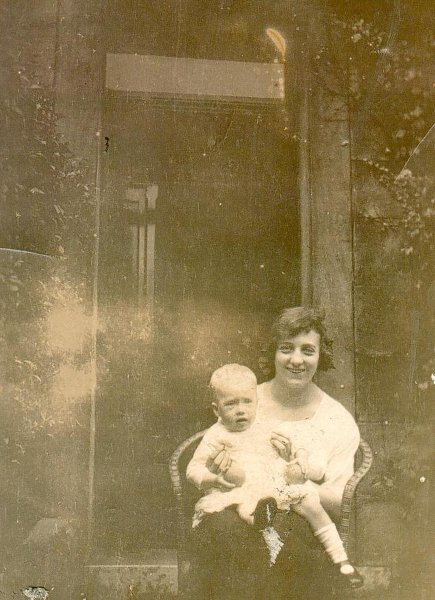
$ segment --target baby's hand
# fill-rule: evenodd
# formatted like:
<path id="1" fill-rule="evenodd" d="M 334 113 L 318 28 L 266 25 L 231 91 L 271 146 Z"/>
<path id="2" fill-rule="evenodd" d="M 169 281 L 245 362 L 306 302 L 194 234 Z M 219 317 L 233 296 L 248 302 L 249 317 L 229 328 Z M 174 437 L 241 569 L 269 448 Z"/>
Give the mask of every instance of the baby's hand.
<path id="1" fill-rule="evenodd" d="M 233 483 L 226 481 L 223 474 L 215 474 L 211 473 L 207 476 L 203 477 L 201 484 L 201 489 L 206 490 L 212 488 L 218 487 L 224 490 L 230 490 L 236 487 Z"/>
<path id="2" fill-rule="evenodd" d="M 303 475 L 306 479 L 308 478 L 309 464 L 309 454 L 307 450 L 303 449 L 298 449 L 295 454 L 294 459 L 289 462 L 289 465 L 294 465 L 296 464 L 300 466 Z"/>
<path id="3" fill-rule="evenodd" d="M 305 483 L 306 479 L 302 472 L 300 465 L 295 463 L 295 460 L 286 465 L 284 472 L 284 479 L 288 485 L 300 485 Z"/>
<path id="4" fill-rule="evenodd" d="M 233 484 L 237 487 L 241 487 L 246 481 L 246 477 L 245 473 L 241 467 L 237 463 L 233 461 L 231 466 L 226 472 L 223 476 L 226 482 Z"/>

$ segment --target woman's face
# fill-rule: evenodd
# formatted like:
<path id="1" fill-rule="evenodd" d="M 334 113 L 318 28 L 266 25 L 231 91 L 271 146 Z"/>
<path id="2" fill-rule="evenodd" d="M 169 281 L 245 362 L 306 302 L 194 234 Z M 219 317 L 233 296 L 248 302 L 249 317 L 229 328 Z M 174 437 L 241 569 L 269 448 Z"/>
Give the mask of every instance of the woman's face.
<path id="1" fill-rule="evenodd" d="M 316 331 L 312 330 L 307 333 L 301 333 L 291 338 L 280 340 L 275 356 L 275 378 L 280 381 L 285 382 L 288 386 L 296 388 L 302 388 L 308 385 L 316 372 L 319 360 L 320 344 L 320 336 Z"/>

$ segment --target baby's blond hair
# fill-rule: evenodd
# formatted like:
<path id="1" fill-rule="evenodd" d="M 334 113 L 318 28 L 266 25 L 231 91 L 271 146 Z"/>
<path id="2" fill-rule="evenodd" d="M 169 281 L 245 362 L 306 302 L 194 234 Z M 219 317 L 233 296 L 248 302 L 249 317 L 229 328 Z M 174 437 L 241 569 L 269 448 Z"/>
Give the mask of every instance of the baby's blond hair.
<path id="1" fill-rule="evenodd" d="M 227 364 L 215 370 L 210 379 L 209 387 L 214 396 L 216 392 L 235 385 L 245 384 L 255 388 L 257 384 L 257 379 L 252 370 L 245 366 L 233 363 L 234 364 Z"/>

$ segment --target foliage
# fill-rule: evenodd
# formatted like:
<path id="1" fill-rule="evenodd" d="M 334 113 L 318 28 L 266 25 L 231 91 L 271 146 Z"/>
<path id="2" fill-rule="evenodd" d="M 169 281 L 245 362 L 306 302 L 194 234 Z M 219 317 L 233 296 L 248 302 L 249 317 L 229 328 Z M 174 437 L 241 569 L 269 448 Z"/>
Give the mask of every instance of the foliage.
<path id="1" fill-rule="evenodd" d="M 413 281 L 412 308 L 418 312 L 425 331 L 425 339 L 415 340 L 419 347 L 416 378 L 421 392 L 433 388 L 431 377 L 435 367 L 435 353 L 433 341 L 435 334 L 435 318 L 428 308 L 433 292 L 435 265 L 435 179 L 430 167 L 433 153 L 423 141 L 434 124 L 435 104 L 435 35 L 430 14 L 426 14 L 421 6 L 408 5 L 399 16 L 408 27 L 400 27 L 400 20 L 392 16 L 392 26 L 387 28 L 387 21 L 366 20 L 356 16 L 346 19 L 335 17 L 333 28 L 336 44 L 343 48 L 349 65 L 349 97 L 353 134 L 354 160 L 362 161 L 375 175 L 380 185 L 385 188 L 397 207 L 388 217 L 388 208 L 382 215 L 382 227 L 393 229 L 400 238 L 404 263 Z"/>
<path id="2" fill-rule="evenodd" d="M 420 505 L 418 501 L 434 477 L 435 451 L 433 446 L 427 443 L 427 438 L 431 433 L 430 428 L 424 424 L 407 431 L 404 427 L 402 439 L 396 441 L 396 445 L 386 457 L 382 451 L 378 454 L 376 475 L 371 485 L 372 499 L 389 500 L 400 505 L 402 509 L 402 516 L 407 520 L 412 521 L 416 516 L 416 511 L 426 508 Z"/>
<path id="3" fill-rule="evenodd" d="M 40 75 L 34 58 L 35 50 L 34 33 L 28 29 L 33 8 L 27 0 L 16 0 L 0 4 L 0 128 L 2 132 L 0 143 L 0 198 L 2 225 L 0 262 L 0 329 L 2 374 L 0 388 L 2 393 L 0 439 L 4 456 L 1 472 L 4 483 L 1 493 L 5 510 L 2 526 L 4 546 L 14 547 L 41 516 L 57 516 L 70 510 L 67 494 L 63 492 L 71 475 L 69 469 L 78 471 L 85 462 L 79 455 L 86 440 L 82 401 L 89 395 L 89 321 L 86 304 L 94 240 L 93 189 L 86 164 L 77 160 L 61 138 L 51 82 Z"/>
<path id="4" fill-rule="evenodd" d="M 435 251 L 435 191 L 431 177 L 414 175 L 409 169 L 403 169 L 397 177 L 392 177 L 390 173 L 384 172 L 380 177 L 380 182 L 388 188 L 402 210 L 402 216 L 399 222 L 404 234 L 402 251 L 408 256 L 411 264 L 412 271 L 416 276 L 415 284 L 417 289 L 428 288 L 433 280 L 433 274 Z"/>
<path id="5" fill-rule="evenodd" d="M 94 241 L 93 214 L 93 186 L 87 181 L 89 174 L 86 164 L 75 159 L 67 144 L 60 140 L 59 121 L 51 88 L 35 68 L 33 59 L 34 41 L 27 28 L 31 16 L 29 3 L 23 0 L 0 4 L 0 29 L 1 37 L 0 70 L 2 81 L 0 88 L 0 126 L 2 133 L 0 144 L 0 198 L 2 214 L 2 230 L 0 246 L 9 250 L 1 252 L 0 269 L 4 374 L 5 385 L 13 395 L 9 417 L 19 421 L 23 431 L 49 427 L 53 419 L 52 411 L 48 406 L 54 375 L 71 360 L 71 352 L 53 346 L 49 333 L 50 321 L 61 308 L 83 313 Z M 21 250 L 44 256 L 21 254 Z M 64 327 L 58 323 L 58 336 Z M 79 320 L 76 324 L 80 330 L 83 324 Z"/>
<path id="6" fill-rule="evenodd" d="M 76 160 L 66 143 L 62 142 L 58 130 L 59 117 L 56 113 L 54 99 L 51 89 L 31 67 L 32 48 L 29 33 L 26 29 L 28 4 L 19 0 L 13 4 L 3 4 L 0 8 L 0 30 L 2 37 L 0 60 L 0 70 L 2 81 L 0 88 L 0 126 L 2 133 L 0 144 L 0 200 L 2 208 L 2 247 L 24 250 L 82 261 L 78 270 L 89 268 L 90 249 L 93 237 L 93 189 L 88 180 L 87 164 Z"/>
<path id="7" fill-rule="evenodd" d="M 391 40 L 391 33 L 361 19 L 345 22 L 335 19 L 335 36 L 347 50 L 350 67 L 350 99 L 354 126 L 362 121 L 371 124 L 371 135 L 376 129 L 382 134 L 378 136 L 378 143 L 372 155 L 367 157 L 373 163 L 381 164 L 397 175 L 402 169 L 406 161 L 432 126 L 435 106 L 435 71 L 433 64 L 435 53 L 435 34 L 429 26 L 418 38 L 404 34 Z"/>
<path id="8" fill-rule="evenodd" d="M 80 240 L 86 248 L 90 231 L 91 187 L 86 182 L 86 166 L 75 161 L 67 146 L 60 142 L 56 127 L 58 118 L 54 111 L 53 99 L 25 89 L 14 99 L 3 98 L 2 114 L 4 143 L 0 152 L 0 166 L 2 173 L 2 203 L 6 207 L 2 246 L 62 257 L 78 253 Z"/>
<path id="9" fill-rule="evenodd" d="M 2 214 L 2 230 L 0 246 L 11 251 L 1 253 L 0 272 L 3 334 L 5 347 L 6 380 L 15 388 L 15 401 L 22 405 L 23 413 L 29 416 L 36 410 L 34 417 L 36 423 L 45 422 L 40 409 L 49 394 L 53 374 L 60 368 L 66 353 L 53 347 L 47 333 L 51 317 L 63 306 L 83 313 L 90 272 L 94 240 L 94 215 L 93 188 L 86 163 L 76 159 L 59 134 L 59 121 L 50 80 L 44 79 L 33 58 L 35 51 L 34 32 L 27 29 L 32 20 L 32 8 L 26 0 L 16 0 L 0 4 L 0 30 L 1 36 L 0 71 L 2 82 L 0 89 L 0 126 L 2 133 L 0 144 L 0 198 Z M 42 255 L 20 254 L 21 250 Z"/>
<path id="10" fill-rule="evenodd" d="M 407 26 L 400 27 L 399 18 L 391 28 L 386 26 L 387 21 L 372 14 L 372 18 L 335 18 L 335 42 L 341 49 L 347 61 L 346 69 L 349 74 L 349 93 L 354 169 L 378 182 L 379 193 L 372 203 L 379 203 L 379 210 L 367 216 L 362 209 L 358 214 L 359 219 L 374 219 L 376 229 L 399 241 L 402 258 L 394 263 L 401 271 L 401 282 L 411 281 L 410 289 L 389 288 L 404 295 L 396 300 L 407 308 L 401 313 L 411 321 L 417 314 L 416 326 L 412 325 L 408 353 L 400 365 L 413 370 L 415 395 L 403 392 L 408 403 L 401 429 L 395 429 L 396 434 L 385 434 L 385 447 L 377 437 L 375 471 L 370 483 L 370 500 L 398 506 L 405 522 L 401 525 L 412 534 L 406 539 L 409 546 L 415 548 L 424 541 L 427 526 L 435 461 L 435 449 L 432 439 L 432 422 L 435 393 L 435 314 L 433 309 L 435 297 L 434 281 L 435 265 L 435 181 L 432 167 L 434 154 L 424 139 L 435 123 L 435 30 L 421 3 L 418 7 L 412 1 L 406 5 L 401 2 L 402 12 L 400 17 Z M 368 185 L 363 189 L 377 192 L 376 186 Z M 392 371 L 389 375 L 392 381 L 398 374 Z M 373 199 L 364 197 L 363 202 L 371 203 Z M 389 206 L 380 206 L 381 197 Z M 403 555 L 410 558 L 409 548 Z M 358 200 L 364 194 L 359 190 Z"/>

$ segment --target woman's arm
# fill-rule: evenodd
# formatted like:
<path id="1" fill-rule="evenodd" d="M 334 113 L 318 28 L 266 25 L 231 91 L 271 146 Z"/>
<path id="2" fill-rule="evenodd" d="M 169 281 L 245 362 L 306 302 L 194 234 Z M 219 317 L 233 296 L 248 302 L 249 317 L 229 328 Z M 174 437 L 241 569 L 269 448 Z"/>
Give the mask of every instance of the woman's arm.
<path id="1" fill-rule="evenodd" d="M 346 420 L 340 424 L 341 426 L 337 436 L 337 442 L 328 461 L 323 482 L 319 487 L 319 493 L 322 504 L 333 519 L 339 518 L 341 506 L 342 497 L 345 485 L 354 472 L 354 465 L 355 455 L 359 445 L 360 438 L 359 429 L 350 414 Z"/>

